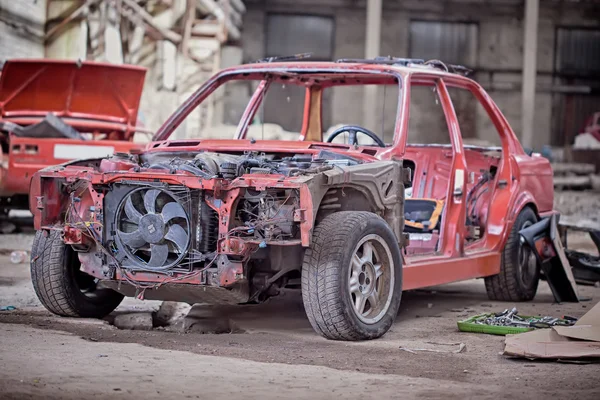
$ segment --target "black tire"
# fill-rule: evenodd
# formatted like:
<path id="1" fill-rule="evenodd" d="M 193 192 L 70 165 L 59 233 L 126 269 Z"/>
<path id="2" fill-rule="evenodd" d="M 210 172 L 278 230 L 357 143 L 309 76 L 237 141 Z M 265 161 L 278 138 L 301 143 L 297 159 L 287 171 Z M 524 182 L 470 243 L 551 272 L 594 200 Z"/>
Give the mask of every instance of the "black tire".
<path id="1" fill-rule="evenodd" d="M 80 263 L 77 255 L 70 246 L 64 244 L 59 231 L 38 231 L 35 236 L 31 254 L 31 279 L 37 296 L 46 309 L 57 315 L 71 317 L 101 318 L 109 314 L 121 303 L 124 296 L 110 289 L 97 289 L 94 278 L 80 271 Z"/>
<path id="2" fill-rule="evenodd" d="M 529 301 L 533 299 L 537 291 L 540 275 L 540 267 L 531 249 L 521 242 L 519 232 L 522 229 L 537 222 L 537 217 L 534 211 L 530 208 L 526 206 L 519 214 L 516 219 L 502 253 L 501 266 L 500 273 L 496 275 L 485 278 L 485 284 L 489 299 L 499 301 Z"/>
<path id="3" fill-rule="evenodd" d="M 343 211 L 328 215 L 314 230 L 311 246 L 305 252 L 302 270 L 302 293 L 305 310 L 313 329 L 326 338 L 336 340 L 364 340 L 378 338 L 385 334 L 394 322 L 400 305 L 402 290 L 402 258 L 396 236 L 385 221 L 375 214 L 368 212 Z M 376 294 L 380 292 L 385 301 L 375 302 L 376 307 L 370 306 L 370 301 L 362 292 L 364 286 L 360 287 L 361 292 L 357 294 L 351 293 L 351 274 L 365 270 L 365 264 L 368 268 L 380 265 L 378 270 L 373 270 L 375 279 L 371 281 L 363 279 L 363 285 L 369 284 Z M 377 265 L 373 259 L 369 267 L 366 263 L 361 267 L 354 269 L 351 265 L 355 255 L 362 248 L 363 252 L 359 260 L 366 254 L 363 245 L 367 242 L 371 243 L 372 252 L 378 260 Z M 377 313 L 371 322 L 365 322 L 365 315 L 359 316 L 355 308 L 355 301 L 358 294 L 366 299 L 362 306 L 367 313 Z M 393 261 L 392 265 L 384 261 L 389 259 Z M 377 278 L 379 269 L 384 270 Z"/>

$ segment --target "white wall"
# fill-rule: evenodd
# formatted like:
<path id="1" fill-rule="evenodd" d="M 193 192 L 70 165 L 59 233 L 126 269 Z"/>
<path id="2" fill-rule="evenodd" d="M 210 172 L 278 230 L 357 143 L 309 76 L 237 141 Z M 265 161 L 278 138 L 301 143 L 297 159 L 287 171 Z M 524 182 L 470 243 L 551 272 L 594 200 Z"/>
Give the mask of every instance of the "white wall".
<path id="1" fill-rule="evenodd" d="M 0 0 L 0 63 L 12 58 L 40 58 L 44 57 L 44 47 L 43 43 L 44 27 L 46 19 L 46 0 Z"/>

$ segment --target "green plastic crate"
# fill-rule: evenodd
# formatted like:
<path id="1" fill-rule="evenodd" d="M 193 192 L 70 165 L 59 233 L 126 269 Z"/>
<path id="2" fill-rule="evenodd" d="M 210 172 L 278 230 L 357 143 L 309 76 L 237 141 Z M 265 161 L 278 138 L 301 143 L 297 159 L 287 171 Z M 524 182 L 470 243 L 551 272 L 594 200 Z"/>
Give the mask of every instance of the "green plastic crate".
<path id="1" fill-rule="evenodd" d="M 531 327 L 513 327 L 497 326 L 473 323 L 474 320 L 483 317 L 491 317 L 495 315 L 490 313 L 488 314 L 479 314 L 462 321 L 457 321 L 458 329 L 464 332 L 481 333 L 499 335 L 516 334 L 531 331 L 535 329 Z M 523 319 L 533 318 L 532 317 L 519 315 Z"/>

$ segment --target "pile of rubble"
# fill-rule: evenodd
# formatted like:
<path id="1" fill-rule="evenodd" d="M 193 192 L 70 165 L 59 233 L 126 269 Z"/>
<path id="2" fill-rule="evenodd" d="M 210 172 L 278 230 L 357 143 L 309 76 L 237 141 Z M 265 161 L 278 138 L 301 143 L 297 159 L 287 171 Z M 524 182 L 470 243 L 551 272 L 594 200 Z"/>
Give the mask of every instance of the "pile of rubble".
<path id="1" fill-rule="evenodd" d="M 239 333 L 245 333 L 232 319 L 221 313 L 213 307 L 203 304 L 197 304 L 193 306 L 186 303 L 167 301 L 163 301 L 157 311 L 152 311 L 118 312 L 107 318 L 109 323 L 120 329 L 127 330 L 151 330 L 155 329 L 181 333 L 186 333 L 190 332 L 206 334 Z"/>

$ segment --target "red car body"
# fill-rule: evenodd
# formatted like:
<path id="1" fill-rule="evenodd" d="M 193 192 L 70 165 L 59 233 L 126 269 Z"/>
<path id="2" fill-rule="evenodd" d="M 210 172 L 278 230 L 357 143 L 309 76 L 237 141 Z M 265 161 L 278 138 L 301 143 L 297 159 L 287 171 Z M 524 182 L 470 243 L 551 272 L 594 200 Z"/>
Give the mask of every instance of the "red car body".
<path id="1" fill-rule="evenodd" d="M 237 157 L 254 152 L 278 155 L 301 155 L 314 159 L 323 151 L 356 160 L 358 165 L 289 176 L 281 173 L 241 172 L 233 178 L 203 177 L 178 170 L 166 171 L 130 158 L 116 157 L 104 159 L 95 165 L 76 165 L 47 169 L 37 173 L 32 183 L 30 205 L 37 230 L 62 230 L 65 243 L 79 248 L 81 270 L 116 289 L 118 283 L 133 283 L 146 297 L 182 300 L 184 291 L 194 287 L 241 293 L 240 302 L 249 300 L 259 280 L 249 271 L 248 262 L 260 248 L 283 249 L 288 258 L 280 270 L 282 274 L 291 266 L 297 272 L 296 261 L 313 242 L 313 232 L 322 219 L 318 216 L 338 198 L 327 198 L 328 188 L 338 188 L 359 199 L 352 205 L 339 205 L 340 210 L 362 211 L 363 207 L 385 219 L 403 249 L 402 291 L 469 279 L 495 276 L 500 272 L 504 250 L 518 214 L 529 207 L 539 219 L 554 214 L 552 171 L 547 159 L 526 154 L 505 117 L 481 86 L 466 77 L 427 66 L 332 62 L 273 62 L 247 65 L 224 70 L 207 82 L 178 109 L 160 129 L 140 157 L 146 160 L 204 154 L 228 154 Z M 139 269 L 134 275 L 117 265 L 114 270 L 92 250 L 106 233 L 102 212 L 108 213 L 106 197 L 115 185 L 134 181 L 145 185 L 153 182 L 204 193 L 205 202 L 218 217 L 218 233 L 215 250 L 218 266 L 193 267 L 188 271 L 170 270 L 166 273 Z M 401 88 L 392 144 L 384 147 L 324 143 L 321 115 L 322 88 L 351 84 L 399 84 Z M 260 81 L 238 125 L 235 139 L 203 139 L 169 140 L 170 136 L 186 117 L 224 82 L 232 79 Z M 278 141 L 246 139 L 246 134 L 270 83 L 269 78 L 276 82 L 297 83 L 306 87 L 303 126 L 297 141 Z M 295 196 L 294 207 L 286 218 L 299 230 L 288 238 L 260 236 L 237 222 L 235 215 L 245 197 L 270 190 L 286 190 Z M 450 133 L 450 145 L 407 145 L 411 88 L 422 85 L 434 87 L 438 93 Z M 464 145 L 448 86 L 469 90 L 485 109 L 497 131 L 501 144 L 500 148 L 483 148 Z M 404 185 L 412 174 L 412 197 L 442 203 L 439 228 L 433 227 L 426 237 L 405 234 Z M 66 205 L 74 199 L 64 188 L 79 183 L 76 214 L 70 215 Z M 470 195 L 486 173 L 485 191 L 471 204 Z M 84 221 L 95 232 L 76 224 L 63 224 L 66 212 L 69 219 Z M 280 275 L 274 270 L 267 280 L 266 291 Z M 478 221 L 475 228 L 467 225 L 468 214 Z M 288 203 L 285 198 L 276 213 Z M 162 293 L 142 287 L 167 290 Z"/>
<path id="2" fill-rule="evenodd" d="M 30 180 L 34 173 L 43 168 L 79 158 L 95 158 L 144 147 L 133 142 L 133 136 L 136 129 L 138 111 L 145 74 L 145 68 L 130 66 L 118 66 L 99 63 L 50 60 L 9 60 L 4 65 L 0 79 L 0 122 L 4 127 L 4 132 L 0 134 L 2 149 L 0 169 L 0 205 L 6 208 L 27 208 L 27 201 L 22 201 L 29 192 Z M 41 123 L 49 113 L 59 117 L 63 122 L 88 136 L 86 140 L 69 138 L 19 136 L 13 131 L 15 127 L 28 127 Z"/>

